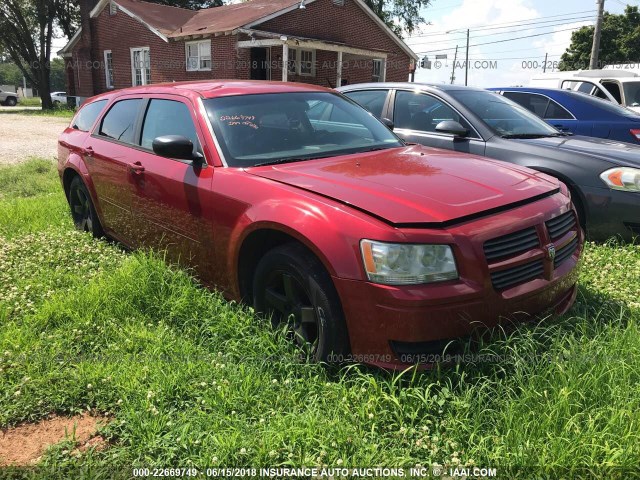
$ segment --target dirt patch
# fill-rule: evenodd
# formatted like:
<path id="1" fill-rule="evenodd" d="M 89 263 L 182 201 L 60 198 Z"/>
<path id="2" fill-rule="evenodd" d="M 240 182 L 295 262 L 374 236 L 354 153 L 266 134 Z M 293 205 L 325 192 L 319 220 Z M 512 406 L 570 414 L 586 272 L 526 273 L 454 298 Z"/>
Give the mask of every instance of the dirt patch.
<path id="1" fill-rule="evenodd" d="M 36 464 L 49 446 L 56 444 L 66 439 L 75 441 L 78 447 L 74 452 L 82 452 L 91 447 L 99 448 L 105 444 L 104 438 L 96 435 L 97 429 L 107 423 L 108 419 L 104 417 L 95 417 L 86 413 L 80 416 L 68 417 L 53 416 L 38 423 L 26 423 L 13 428 L 5 429 L 0 432 L 0 467 L 9 466 L 26 466 Z"/>
<path id="2" fill-rule="evenodd" d="M 50 159 L 57 157 L 57 139 L 60 134 L 71 121 L 67 118 L 29 115 L 13 114 L 0 114 L 0 165 L 15 164 L 34 156 Z"/>

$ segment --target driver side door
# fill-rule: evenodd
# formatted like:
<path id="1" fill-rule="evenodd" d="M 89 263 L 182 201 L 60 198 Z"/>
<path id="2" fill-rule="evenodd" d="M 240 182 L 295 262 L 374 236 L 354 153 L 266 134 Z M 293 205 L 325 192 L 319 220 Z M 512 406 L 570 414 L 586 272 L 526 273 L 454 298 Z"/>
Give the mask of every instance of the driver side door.
<path id="1" fill-rule="evenodd" d="M 485 142 L 472 127 L 468 121 L 456 110 L 444 101 L 429 94 L 412 91 L 396 90 L 390 105 L 390 110 L 393 114 L 394 132 L 407 142 L 423 144 L 427 146 L 480 155 L 484 155 L 485 149 Z M 452 120 L 458 122 L 469 131 L 468 136 L 463 138 L 458 137 L 445 133 L 437 132 L 436 127 L 439 123 L 448 120 Z"/>

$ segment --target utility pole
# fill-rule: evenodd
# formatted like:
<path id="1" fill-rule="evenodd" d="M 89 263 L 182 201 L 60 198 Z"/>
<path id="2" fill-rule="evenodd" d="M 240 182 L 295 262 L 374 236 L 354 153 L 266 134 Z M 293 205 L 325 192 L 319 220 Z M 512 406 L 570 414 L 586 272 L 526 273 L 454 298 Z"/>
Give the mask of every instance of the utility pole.
<path id="1" fill-rule="evenodd" d="M 604 4 L 604 0 L 597 0 L 598 11 L 598 15 L 595 26 L 591 53 L 589 69 L 597 69 L 598 64 L 601 34 L 603 20 Z"/>
<path id="2" fill-rule="evenodd" d="M 471 30 L 467 29 L 466 46 L 466 50 L 465 71 L 465 86 L 467 86 L 468 82 L 468 73 L 469 53 L 469 35 L 470 31 Z"/>
<path id="3" fill-rule="evenodd" d="M 455 73 L 456 63 L 457 59 L 458 45 L 456 45 L 452 70 L 451 79 L 451 84 L 453 84 L 455 79 Z"/>
<path id="4" fill-rule="evenodd" d="M 548 56 L 548 52 L 545 53 L 545 58 L 543 66 L 543 73 L 546 73 L 546 68 Z"/>

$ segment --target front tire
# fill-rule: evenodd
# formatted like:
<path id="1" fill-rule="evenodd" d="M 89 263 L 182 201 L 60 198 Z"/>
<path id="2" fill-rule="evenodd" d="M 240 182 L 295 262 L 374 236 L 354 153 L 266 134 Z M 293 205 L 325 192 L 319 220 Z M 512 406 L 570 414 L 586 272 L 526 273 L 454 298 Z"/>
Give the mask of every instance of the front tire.
<path id="1" fill-rule="evenodd" d="M 294 342 L 315 361 L 340 363 L 350 350 L 349 338 L 339 298 L 329 275 L 319 260 L 303 246 L 295 243 L 291 243 L 277 247 L 265 254 L 256 267 L 253 282 L 253 302 L 255 310 L 270 317 L 273 326 L 279 328 L 286 323 L 288 333 Z"/>
<path id="2" fill-rule="evenodd" d="M 69 188 L 68 197 L 68 201 L 75 227 L 79 230 L 89 232 L 96 238 L 104 237 L 104 232 L 97 214 L 94 207 L 91 197 L 85 184 L 79 176 L 75 176 L 71 182 Z"/>
<path id="3" fill-rule="evenodd" d="M 17 105 L 17 99 L 14 97 L 8 97 L 5 102 L 6 105 L 12 107 Z"/>

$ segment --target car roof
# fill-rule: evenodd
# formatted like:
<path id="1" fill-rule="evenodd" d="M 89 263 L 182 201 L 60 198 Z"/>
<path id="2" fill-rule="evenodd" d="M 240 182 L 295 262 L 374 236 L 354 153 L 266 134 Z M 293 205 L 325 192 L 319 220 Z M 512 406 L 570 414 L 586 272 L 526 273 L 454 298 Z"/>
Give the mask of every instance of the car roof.
<path id="1" fill-rule="evenodd" d="M 438 90 L 443 91 L 458 91 L 462 90 L 477 91 L 483 91 L 482 88 L 473 87 L 458 85 L 422 82 L 373 82 L 371 83 L 361 83 L 349 85 L 337 88 L 338 91 L 346 91 L 360 89 L 387 88 L 400 89 Z"/>
<path id="2" fill-rule="evenodd" d="M 582 99 L 586 97 L 599 98 L 584 92 L 577 91 L 566 89 L 553 88 L 535 87 L 492 87 L 487 90 L 496 91 L 508 91 L 538 93 L 551 96 L 556 95 L 563 95 L 576 98 L 577 99 Z M 600 99 L 600 100 L 607 101 L 607 100 Z"/>
<path id="3" fill-rule="evenodd" d="M 328 88 L 314 85 L 290 82 L 284 82 L 249 80 L 213 80 L 209 81 L 197 81 L 162 83 L 133 87 L 106 93 L 92 98 L 92 100 L 100 98 L 109 98 L 113 96 L 129 95 L 138 93 L 149 94 L 179 94 L 188 96 L 192 95 L 204 98 L 212 98 L 221 96 L 255 94 L 274 93 L 309 92 L 329 92 Z"/>

